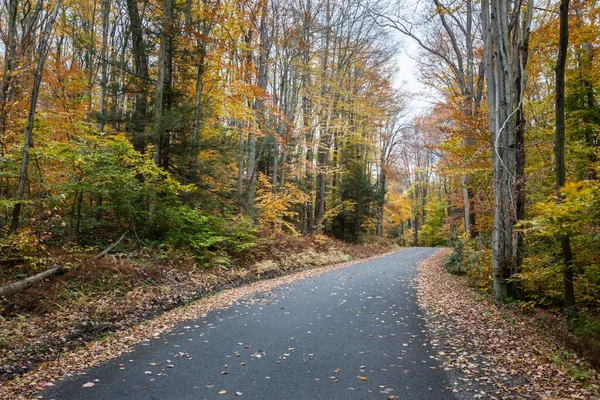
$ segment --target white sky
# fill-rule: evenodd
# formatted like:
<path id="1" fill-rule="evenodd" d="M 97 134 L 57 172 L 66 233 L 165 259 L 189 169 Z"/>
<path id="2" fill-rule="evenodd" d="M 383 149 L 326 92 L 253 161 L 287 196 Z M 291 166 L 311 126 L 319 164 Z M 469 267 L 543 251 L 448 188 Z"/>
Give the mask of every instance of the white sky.
<path id="1" fill-rule="evenodd" d="M 418 115 L 426 114 L 433 106 L 433 100 L 436 95 L 435 92 L 425 86 L 419 79 L 419 68 L 415 58 L 419 56 L 420 47 L 414 40 L 405 37 L 399 33 L 393 33 L 400 44 L 400 49 L 399 53 L 396 57 L 397 71 L 395 76 L 394 85 L 397 88 L 407 92 L 412 96 L 408 104 L 408 116 L 411 118 Z"/>

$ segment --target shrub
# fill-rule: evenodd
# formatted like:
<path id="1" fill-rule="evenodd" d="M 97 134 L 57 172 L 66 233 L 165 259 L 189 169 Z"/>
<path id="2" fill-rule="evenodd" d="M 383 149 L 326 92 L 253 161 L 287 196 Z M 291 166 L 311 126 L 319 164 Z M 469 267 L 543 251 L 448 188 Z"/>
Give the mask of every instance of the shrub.
<path id="1" fill-rule="evenodd" d="M 448 272 L 457 275 L 467 275 L 472 285 L 480 289 L 487 290 L 491 284 L 491 252 L 488 248 L 477 241 L 468 239 L 463 237 L 453 241 L 453 252 L 448 256 L 444 262 L 444 266 Z"/>
<path id="2" fill-rule="evenodd" d="M 168 245 L 175 248 L 186 248 L 192 250 L 198 259 L 208 261 L 221 253 L 246 250 L 256 244 L 256 233 L 246 220 L 234 221 L 219 217 L 208 217 L 187 205 L 180 204 L 172 207 L 166 207 L 158 211 L 154 219 L 154 230 L 156 235 Z M 216 262 L 221 266 L 227 266 L 226 264 Z"/>

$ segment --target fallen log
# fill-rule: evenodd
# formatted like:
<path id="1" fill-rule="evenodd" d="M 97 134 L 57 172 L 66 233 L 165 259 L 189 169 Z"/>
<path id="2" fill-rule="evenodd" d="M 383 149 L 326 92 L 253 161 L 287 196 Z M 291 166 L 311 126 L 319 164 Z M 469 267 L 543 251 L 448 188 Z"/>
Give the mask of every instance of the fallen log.
<path id="1" fill-rule="evenodd" d="M 35 283 L 49 277 L 66 272 L 68 269 L 54 264 L 50 269 L 32 276 L 0 288 L 0 298 L 5 297 L 25 289 Z M 110 252 L 113 249 L 126 237 L 128 231 L 125 231 L 120 238 L 100 253 L 92 258 L 94 260 L 100 259 Z"/>
<path id="2" fill-rule="evenodd" d="M 11 284 L 0 288 L 0 297 L 4 297 L 23 290 L 35 283 L 53 275 L 60 274 L 65 272 L 69 269 L 56 265 L 55 264 L 52 268 L 45 271 L 24 279 Z"/>
<path id="3" fill-rule="evenodd" d="M 110 252 L 113 249 L 125 238 L 128 233 L 128 231 L 127 231 L 122 234 L 120 238 L 100 253 L 93 257 L 92 259 L 95 260 L 100 259 Z"/>

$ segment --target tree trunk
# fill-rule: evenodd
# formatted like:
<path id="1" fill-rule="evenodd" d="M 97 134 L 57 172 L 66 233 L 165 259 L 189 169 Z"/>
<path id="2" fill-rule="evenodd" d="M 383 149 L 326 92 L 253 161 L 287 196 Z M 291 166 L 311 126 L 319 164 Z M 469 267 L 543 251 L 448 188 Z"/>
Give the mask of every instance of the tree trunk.
<path id="1" fill-rule="evenodd" d="M 148 58 L 146 52 L 146 46 L 144 42 L 142 22 L 138 12 L 137 4 L 137 0 L 126 0 L 131 31 L 133 56 L 134 60 L 136 84 L 135 101 L 134 109 L 129 123 L 128 129 L 132 134 L 132 140 L 134 149 L 142 153 L 146 152 L 146 135 L 145 131 L 146 123 L 148 102 L 147 97 L 147 87 L 149 80 Z"/>
<path id="2" fill-rule="evenodd" d="M 319 142 L 317 154 L 317 172 L 316 183 L 315 214 L 315 227 L 320 234 L 324 229 L 322 225 L 325 212 L 325 201 L 327 189 L 327 172 L 331 142 L 331 134 L 329 131 L 328 121 L 329 117 L 326 105 L 327 103 L 326 98 L 328 90 L 327 79 L 327 71 L 329 63 L 330 40 L 331 34 L 331 1 L 326 2 L 326 23 L 322 64 L 321 66 L 320 101 L 324 103 L 319 114 Z M 332 107 L 334 111 L 336 107 L 335 103 Z"/>
<path id="3" fill-rule="evenodd" d="M 569 38 L 568 24 L 569 12 L 569 0 L 561 0 L 560 5 L 559 51 L 555 69 L 556 81 L 556 89 L 555 110 L 556 124 L 554 150 L 555 158 L 556 182 L 557 198 L 560 203 L 561 199 L 560 189 L 564 186 L 566 179 L 565 156 L 565 70 Z M 563 288 L 564 306 L 567 311 L 572 310 L 575 305 L 575 298 L 573 280 L 573 256 L 570 242 L 570 238 L 568 234 L 564 234 L 559 238 L 563 260 Z"/>
<path id="4" fill-rule="evenodd" d="M 170 71 L 171 34 L 171 18 L 173 6 L 173 0 L 164 0 L 163 5 L 163 12 L 158 63 L 158 71 L 154 110 L 153 133 L 154 153 L 153 157 L 155 164 L 167 170 L 168 166 L 168 138 L 165 138 L 165 131 L 164 110 L 167 103 L 164 99 L 169 95 Z"/>
<path id="5" fill-rule="evenodd" d="M 204 116 L 202 106 L 202 93 L 204 89 L 204 77 L 206 69 L 207 43 L 207 38 L 212 28 L 212 21 L 202 20 L 201 25 L 202 38 L 198 41 L 198 56 L 196 84 L 192 130 L 191 147 L 191 159 L 190 176 L 194 177 L 197 172 L 199 152 L 200 150 L 200 130 Z M 188 0 L 189 6 L 186 2 L 186 24 L 191 24 L 190 9 L 192 1 Z M 207 4 L 203 0 L 203 6 L 207 8 Z"/>
<path id="6" fill-rule="evenodd" d="M 110 21 L 110 8 L 111 0 L 102 0 L 102 41 L 100 58 L 101 68 L 100 90 L 98 131 L 103 132 L 104 130 L 106 117 L 105 102 L 107 93 L 108 77 L 108 37 Z"/>
<path id="7" fill-rule="evenodd" d="M 515 87 L 523 68 L 522 61 L 527 50 L 528 36 L 530 21 L 531 0 L 527 4 L 529 10 L 526 18 L 522 19 L 520 6 L 509 15 L 507 2 L 500 0 L 482 0 L 482 24 L 484 35 L 484 47 L 491 133 L 494 186 L 494 213 L 492 239 L 492 258 L 493 292 L 494 298 L 499 301 L 504 301 L 508 295 L 508 283 L 517 266 L 517 238 L 513 229 L 518 216 L 515 191 L 518 174 L 517 156 L 518 148 L 516 133 L 515 115 L 520 109 L 522 105 L 520 101 L 524 86 L 524 78 L 518 80 L 519 87 Z M 511 51 L 511 46 L 519 52 Z M 515 65 L 519 68 L 519 74 L 515 69 Z M 520 100 L 518 104 L 514 104 L 516 99 Z M 520 95 L 514 95 L 516 90 Z"/>
<path id="8" fill-rule="evenodd" d="M 310 64 L 311 58 L 310 54 L 311 44 L 311 33 L 310 29 L 312 21 L 312 5 L 311 0 L 306 0 L 302 29 L 302 39 L 303 43 L 302 62 L 303 66 L 302 77 L 302 116 L 306 147 L 306 166 L 305 185 L 308 198 L 305 207 L 306 221 L 305 228 L 305 232 L 309 234 L 313 234 L 314 226 L 313 193 L 314 170 L 313 166 L 314 150 L 312 124 L 312 103 L 310 98 L 309 89 L 311 84 L 310 71 L 311 67 Z"/>
<path id="9" fill-rule="evenodd" d="M 268 88 L 268 71 L 267 64 L 269 53 L 269 44 L 267 20 L 268 14 L 268 0 L 261 0 L 260 9 L 259 39 L 258 60 L 257 71 L 258 75 L 257 84 L 260 90 L 259 97 L 255 99 L 253 106 L 254 111 L 257 115 L 258 126 L 259 130 L 264 131 L 266 127 L 267 115 L 264 98 Z M 251 131 L 248 141 L 248 179 L 246 199 L 246 211 L 251 218 L 255 218 L 255 212 L 256 180 L 258 171 L 257 164 L 256 135 Z"/>
<path id="10" fill-rule="evenodd" d="M 55 265 L 52 268 L 40 273 L 0 288 L 0 298 L 8 296 L 21 291 L 34 284 L 35 283 L 54 275 L 63 273 L 69 271 L 66 268 Z"/>
<path id="11" fill-rule="evenodd" d="M 523 101 L 526 82 L 526 68 L 528 60 L 529 36 L 529 27 L 532 16 L 532 10 L 528 9 L 525 18 L 525 22 L 520 32 L 520 40 L 513 41 L 513 71 L 515 86 L 513 103 L 516 107 L 516 121 L 515 125 L 516 129 L 515 134 L 516 164 L 514 190 L 516 201 L 516 221 L 522 221 L 525 217 L 525 189 L 526 185 L 525 166 L 525 139 L 526 121 L 524 112 Z M 521 273 L 525 249 L 524 232 L 517 231 L 515 233 L 516 239 L 515 254 L 515 265 L 513 273 Z M 519 297 L 518 289 L 515 284 L 509 284 L 509 295 L 515 298 Z"/>
<path id="12" fill-rule="evenodd" d="M 4 138 L 6 134 L 8 117 L 6 107 L 10 99 L 12 82 L 14 78 L 13 73 L 16 67 L 16 59 L 17 37 L 16 25 L 17 21 L 17 10 L 18 0 L 10 0 L 8 7 L 8 44 L 6 47 L 4 62 L 5 69 L 2 84 L 0 91 L 0 137 Z"/>
<path id="13" fill-rule="evenodd" d="M 462 176 L 463 192 L 464 220 L 464 232 L 472 239 L 477 236 L 477 232 L 475 228 L 476 218 L 474 210 L 474 193 L 472 187 L 472 177 L 469 173 Z M 473 139 L 465 137 L 463 140 L 463 146 L 468 146 L 476 143 Z"/>
<path id="14" fill-rule="evenodd" d="M 378 181 L 378 189 L 377 214 L 376 235 L 381 237 L 383 234 L 383 227 L 384 211 L 386 192 L 386 186 L 387 184 L 386 179 L 386 175 L 384 169 L 384 164 L 382 161 L 381 165 L 381 169 Z"/>

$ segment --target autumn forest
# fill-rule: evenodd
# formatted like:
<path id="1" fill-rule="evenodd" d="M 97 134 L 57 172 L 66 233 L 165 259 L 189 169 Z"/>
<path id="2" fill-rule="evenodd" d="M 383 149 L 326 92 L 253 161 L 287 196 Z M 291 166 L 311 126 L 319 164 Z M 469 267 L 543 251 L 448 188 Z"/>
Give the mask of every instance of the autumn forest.
<path id="1" fill-rule="evenodd" d="M 140 319 L 140 309 L 159 312 L 221 288 L 227 282 L 247 282 L 302 267 L 314 267 L 382 253 L 396 247 L 451 247 L 443 266 L 493 300 L 529 313 L 540 309 L 564 319 L 569 345 L 596 365 L 600 365 L 600 57 L 600 4 L 595 0 L 115 0 L 2 0 L 0 7 L 0 292 L 3 302 L 0 354 L 13 360 L 42 350 L 25 350 L 28 335 L 45 335 L 44 344 L 55 343 L 54 327 L 33 328 L 17 316 L 35 321 L 50 312 L 82 342 Z M 411 56 L 418 76 L 398 74 L 407 47 L 418 49 Z M 117 320 L 100 298 L 118 300 L 121 318 Z M 0 378 L 12 377 L 24 371 L 9 362 L 0 372 Z M 423 90 L 412 92 L 409 80 L 418 80 Z M 62 318 L 69 313 L 80 316 L 80 322 Z M 45 273 L 37 283 L 23 281 Z M 85 331 L 105 323 L 112 328 Z M 31 356 L 30 367 L 41 360 Z M 428 104 L 416 109 L 415 100 Z"/>

